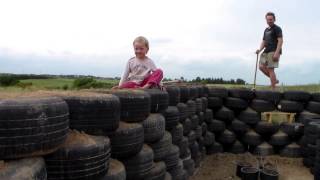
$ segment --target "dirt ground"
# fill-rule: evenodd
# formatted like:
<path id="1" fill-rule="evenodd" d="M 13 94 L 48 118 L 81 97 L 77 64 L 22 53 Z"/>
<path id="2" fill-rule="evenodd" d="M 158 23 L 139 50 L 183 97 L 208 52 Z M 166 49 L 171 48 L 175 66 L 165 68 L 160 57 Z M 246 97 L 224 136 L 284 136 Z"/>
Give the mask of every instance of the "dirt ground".
<path id="1" fill-rule="evenodd" d="M 225 154 L 218 154 L 206 156 L 200 167 L 190 179 L 193 180 L 241 180 L 235 175 L 236 169 L 235 161 L 244 160 L 253 164 L 257 164 L 256 156 L 252 156 L 251 154 L 243 154 L 239 155 L 231 154 L 223 153 Z M 309 169 L 303 166 L 301 158 L 285 158 L 278 156 L 269 156 L 265 158 L 264 162 L 268 162 L 277 165 L 277 168 L 280 174 L 279 180 L 313 180 L 313 176 L 310 172 Z"/>

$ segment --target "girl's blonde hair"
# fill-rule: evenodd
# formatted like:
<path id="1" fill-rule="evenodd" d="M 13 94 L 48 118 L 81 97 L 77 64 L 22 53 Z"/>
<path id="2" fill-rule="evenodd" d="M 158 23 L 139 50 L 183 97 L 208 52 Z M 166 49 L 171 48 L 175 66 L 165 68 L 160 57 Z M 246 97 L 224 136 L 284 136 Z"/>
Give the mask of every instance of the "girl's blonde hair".
<path id="1" fill-rule="evenodd" d="M 144 43 L 148 50 L 149 48 L 149 42 L 146 38 L 142 36 L 139 36 L 135 38 L 133 42 L 134 45 L 135 42 Z"/>

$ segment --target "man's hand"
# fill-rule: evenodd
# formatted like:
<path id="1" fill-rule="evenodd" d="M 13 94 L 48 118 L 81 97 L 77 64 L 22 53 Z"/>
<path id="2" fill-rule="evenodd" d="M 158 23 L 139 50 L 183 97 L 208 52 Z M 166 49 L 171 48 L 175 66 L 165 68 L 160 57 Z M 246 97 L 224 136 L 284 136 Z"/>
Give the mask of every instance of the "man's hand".
<path id="1" fill-rule="evenodd" d="M 273 56 L 273 60 L 274 62 L 278 62 L 280 57 L 280 53 L 276 52 L 275 52 Z"/>
<path id="2" fill-rule="evenodd" d="M 260 49 L 257 49 L 256 52 L 256 54 L 259 54 L 260 53 Z"/>

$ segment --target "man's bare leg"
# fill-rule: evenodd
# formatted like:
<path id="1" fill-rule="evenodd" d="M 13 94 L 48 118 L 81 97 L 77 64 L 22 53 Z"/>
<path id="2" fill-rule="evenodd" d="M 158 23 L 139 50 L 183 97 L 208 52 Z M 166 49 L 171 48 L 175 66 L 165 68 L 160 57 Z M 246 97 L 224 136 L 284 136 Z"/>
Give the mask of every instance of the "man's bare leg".
<path id="1" fill-rule="evenodd" d="M 276 86 L 276 84 L 280 81 L 277 80 L 276 75 L 274 71 L 274 68 L 268 68 L 268 71 L 270 76 L 271 86 L 272 90 L 275 90 Z"/>
<path id="2" fill-rule="evenodd" d="M 260 71 L 262 71 L 267 77 L 271 77 L 269 75 L 268 67 L 267 69 L 266 65 L 264 65 L 260 64 L 259 67 Z"/>

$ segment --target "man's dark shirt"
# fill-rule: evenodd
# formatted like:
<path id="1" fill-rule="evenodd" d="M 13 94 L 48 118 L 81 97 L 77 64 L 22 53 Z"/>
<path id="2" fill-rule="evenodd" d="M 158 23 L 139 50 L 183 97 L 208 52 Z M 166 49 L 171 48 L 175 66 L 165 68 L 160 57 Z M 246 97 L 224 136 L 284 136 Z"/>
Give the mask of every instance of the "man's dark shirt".
<path id="1" fill-rule="evenodd" d="M 265 42 L 265 48 L 264 53 L 272 52 L 276 51 L 277 47 L 278 39 L 276 38 L 280 38 L 283 37 L 282 33 L 282 29 L 278 26 L 274 24 L 272 27 L 269 27 L 265 29 L 263 39 Z M 280 50 L 280 54 L 282 51 L 283 50 Z"/>

